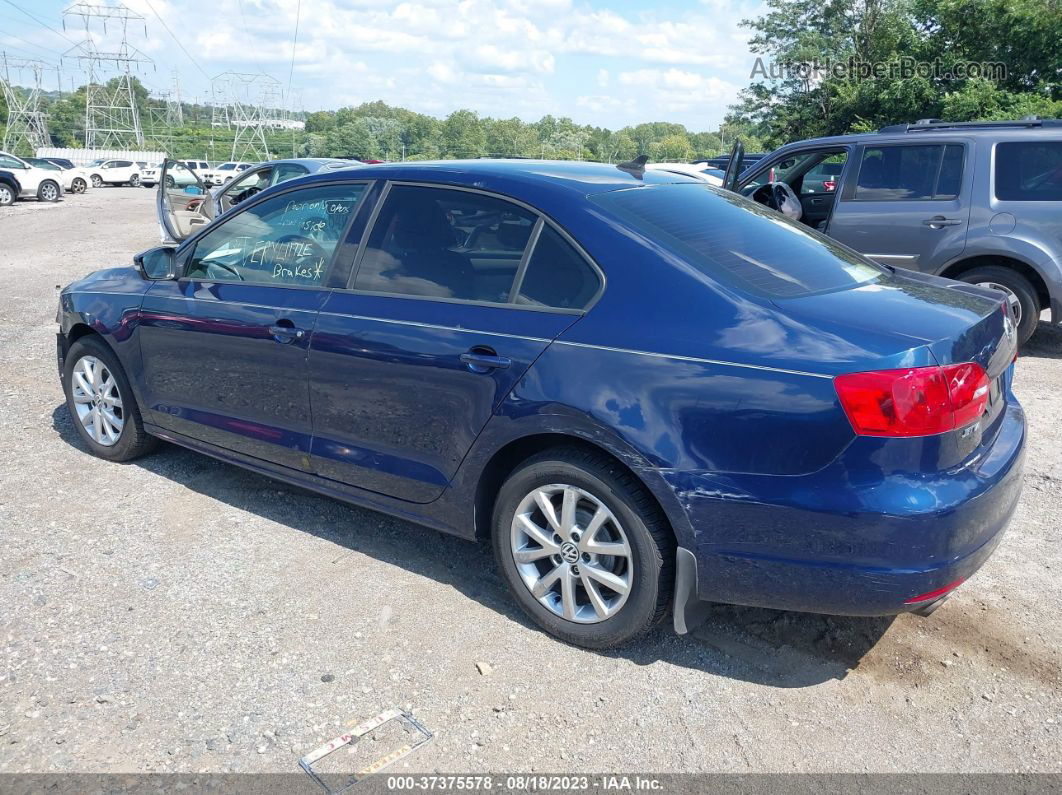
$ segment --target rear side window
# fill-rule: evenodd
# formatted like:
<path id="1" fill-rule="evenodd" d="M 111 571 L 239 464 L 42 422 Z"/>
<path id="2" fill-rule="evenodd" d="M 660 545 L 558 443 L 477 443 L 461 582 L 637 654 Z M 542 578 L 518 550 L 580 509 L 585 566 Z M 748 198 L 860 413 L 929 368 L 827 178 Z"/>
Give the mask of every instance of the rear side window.
<path id="1" fill-rule="evenodd" d="M 618 216 L 649 239 L 672 249 L 697 269 L 716 280 L 756 294 L 774 298 L 787 298 L 845 288 L 873 281 L 885 270 L 833 241 L 757 203 L 707 185 L 672 184 L 613 191 L 592 196 L 591 200 Z"/>
<path id="2" fill-rule="evenodd" d="M 997 199 L 1012 201 L 1062 201 L 1062 142 L 1010 142 L 997 144 L 995 159 L 995 194 Z"/>
<path id="3" fill-rule="evenodd" d="M 596 273 L 579 253 L 552 227 L 544 225 L 530 257 L 517 297 L 517 304 L 567 309 L 582 309 L 591 301 L 598 291 L 600 282 Z"/>
<path id="4" fill-rule="evenodd" d="M 863 150 L 854 198 L 858 200 L 880 201 L 954 199 L 959 194 L 963 165 L 963 146 L 959 144 L 945 145 L 907 145 L 868 147 Z"/>
<path id="5" fill-rule="evenodd" d="M 505 200 L 473 192 L 420 186 L 396 185 L 391 187 L 370 235 L 356 279 L 355 290 L 508 304 L 512 287 L 537 217 L 532 212 Z"/>

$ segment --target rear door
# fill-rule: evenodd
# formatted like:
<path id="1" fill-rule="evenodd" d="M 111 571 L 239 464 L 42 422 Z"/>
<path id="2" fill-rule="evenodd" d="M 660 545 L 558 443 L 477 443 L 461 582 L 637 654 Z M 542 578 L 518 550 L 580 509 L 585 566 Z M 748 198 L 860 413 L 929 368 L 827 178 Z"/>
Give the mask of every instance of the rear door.
<path id="1" fill-rule="evenodd" d="M 486 192 L 426 185 L 391 184 L 367 233 L 347 289 L 335 289 L 323 307 L 308 356 L 314 413 L 313 468 L 319 475 L 368 490 L 415 502 L 429 502 L 440 495 L 496 407 L 553 339 L 578 319 L 602 286 L 598 272 L 565 236 L 528 207 Z"/>
<path id="2" fill-rule="evenodd" d="M 864 145 L 855 150 L 855 167 L 847 170 L 833 213 L 825 230 L 828 235 L 881 263 L 932 273 L 963 252 L 966 243 L 972 186 L 974 149 L 961 142 L 934 139 L 932 143 L 923 142 Z"/>
<path id="3" fill-rule="evenodd" d="M 144 389 L 151 421 L 175 433 L 287 467 L 307 470 L 312 425 L 307 381 L 306 356 L 317 315 L 328 294 L 328 278 L 334 254 L 366 190 L 366 182 L 345 181 L 297 188 L 249 203 L 188 241 L 178 252 L 179 279 L 154 282 L 145 297 L 138 331 L 143 355 Z"/>

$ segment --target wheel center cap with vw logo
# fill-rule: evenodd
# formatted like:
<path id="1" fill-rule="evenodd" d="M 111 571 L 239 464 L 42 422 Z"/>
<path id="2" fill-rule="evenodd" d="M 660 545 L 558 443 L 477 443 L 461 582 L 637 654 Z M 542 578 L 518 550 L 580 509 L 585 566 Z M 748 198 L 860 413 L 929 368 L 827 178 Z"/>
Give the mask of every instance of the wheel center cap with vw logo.
<path id="1" fill-rule="evenodd" d="M 580 554 L 576 545 L 569 541 L 563 544 L 560 549 L 560 557 L 566 562 L 570 564 L 577 562 L 579 560 Z"/>

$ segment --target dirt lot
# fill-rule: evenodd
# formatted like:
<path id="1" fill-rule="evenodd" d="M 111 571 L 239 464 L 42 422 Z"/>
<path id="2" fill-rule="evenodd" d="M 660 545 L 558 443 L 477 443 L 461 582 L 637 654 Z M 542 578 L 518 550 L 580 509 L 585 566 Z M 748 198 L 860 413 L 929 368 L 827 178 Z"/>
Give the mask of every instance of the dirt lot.
<path id="1" fill-rule="evenodd" d="M 408 758 L 410 771 L 1062 771 L 1062 330 L 1042 325 L 1018 367 L 1017 390 L 1030 419 L 1024 499 L 1004 541 L 987 566 L 932 618 L 846 619 L 720 606 L 694 637 L 679 637 L 662 628 L 634 647 L 603 655 L 564 646 L 532 628 L 509 600 L 485 548 L 309 494 L 172 446 L 128 466 L 93 459 L 79 443 L 63 407 L 54 354 L 55 288 L 99 267 L 124 263 L 157 240 L 151 190 L 106 187 L 52 206 L 27 202 L 0 210 L 0 269 L 6 276 L 0 303 L 0 434 L 5 442 L 0 464 L 0 771 L 293 771 L 300 755 L 339 733 L 345 722 L 396 705 L 408 705 L 438 739 Z"/>

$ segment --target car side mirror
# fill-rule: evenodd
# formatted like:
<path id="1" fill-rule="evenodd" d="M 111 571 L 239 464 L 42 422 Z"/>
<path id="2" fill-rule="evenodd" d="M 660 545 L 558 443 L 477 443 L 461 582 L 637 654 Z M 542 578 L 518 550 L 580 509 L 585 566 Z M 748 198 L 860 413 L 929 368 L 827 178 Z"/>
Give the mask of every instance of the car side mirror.
<path id="1" fill-rule="evenodd" d="M 176 264 L 175 251 L 172 247 L 160 246 L 141 253 L 134 256 L 134 262 L 141 277 L 147 280 L 172 280 L 176 278 Z"/>

